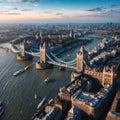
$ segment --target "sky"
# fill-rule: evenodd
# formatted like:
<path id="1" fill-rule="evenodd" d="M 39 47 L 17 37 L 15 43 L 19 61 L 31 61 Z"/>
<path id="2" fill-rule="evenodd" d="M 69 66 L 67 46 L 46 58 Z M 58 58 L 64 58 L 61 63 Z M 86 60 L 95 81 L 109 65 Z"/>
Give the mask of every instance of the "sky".
<path id="1" fill-rule="evenodd" d="M 64 22 L 71 23 L 69 22 L 82 23 L 90 23 L 109 22 L 120 22 L 120 0 L 0 0 L 0 22 L 45 22 L 43 23 L 55 22 L 60 23 Z"/>

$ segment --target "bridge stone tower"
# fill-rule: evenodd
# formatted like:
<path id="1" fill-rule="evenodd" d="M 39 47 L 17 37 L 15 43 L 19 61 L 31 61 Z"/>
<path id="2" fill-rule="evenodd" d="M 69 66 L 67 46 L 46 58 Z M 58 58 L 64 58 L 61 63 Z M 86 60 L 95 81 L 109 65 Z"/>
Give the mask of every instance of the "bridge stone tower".
<path id="1" fill-rule="evenodd" d="M 41 42 L 40 49 L 40 61 L 36 63 L 36 69 L 44 69 L 48 67 L 47 59 L 46 55 L 47 51 L 46 47 L 46 43 L 44 41 L 43 45 Z"/>
<path id="2" fill-rule="evenodd" d="M 103 74 L 102 83 L 103 86 L 108 85 L 112 85 L 114 81 L 113 80 L 113 67 L 105 66 L 103 70 Z"/>
<path id="3" fill-rule="evenodd" d="M 47 61 L 46 56 L 46 43 L 44 41 L 43 45 L 40 46 L 40 63 L 46 63 L 46 59 Z"/>
<path id="4" fill-rule="evenodd" d="M 84 47 L 82 46 L 80 50 L 77 54 L 77 72 L 82 72 L 84 67 L 83 63 L 84 59 Z"/>
<path id="5" fill-rule="evenodd" d="M 24 42 L 20 44 L 20 54 L 21 56 L 25 56 L 26 44 L 25 42 Z"/>
<path id="6" fill-rule="evenodd" d="M 24 40 L 24 42 L 20 44 L 20 52 L 21 53 L 17 54 L 17 60 L 25 60 L 33 58 L 32 57 L 32 56 L 25 53 L 25 51 L 29 50 L 29 46 L 30 47 Z"/>
<path id="7" fill-rule="evenodd" d="M 75 80 L 76 78 L 80 76 L 83 71 L 84 73 L 84 61 L 87 57 L 87 52 L 84 48 L 84 46 L 81 46 L 80 50 L 77 54 L 77 60 L 76 71 L 72 72 L 71 75 L 71 81 Z"/>

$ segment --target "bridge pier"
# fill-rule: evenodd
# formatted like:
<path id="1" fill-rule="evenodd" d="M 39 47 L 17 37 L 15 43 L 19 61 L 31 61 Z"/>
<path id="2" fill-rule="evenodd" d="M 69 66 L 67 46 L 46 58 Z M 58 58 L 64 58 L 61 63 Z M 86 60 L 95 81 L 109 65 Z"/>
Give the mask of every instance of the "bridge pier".
<path id="1" fill-rule="evenodd" d="M 39 69 L 37 70 L 41 69 L 40 70 L 45 69 L 51 66 L 50 65 L 50 64 L 42 62 L 43 63 L 39 62 L 36 62 L 36 69 Z"/>
<path id="2" fill-rule="evenodd" d="M 40 63 L 41 62 L 36 62 L 36 69 L 44 69 Z"/>
<path id="3" fill-rule="evenodd" d="M 28 55 L 22 56 L 19 54 L 17 54 L 17 60 L 21 61 L 24 60 L 32 59 L 32 56 Z"/>

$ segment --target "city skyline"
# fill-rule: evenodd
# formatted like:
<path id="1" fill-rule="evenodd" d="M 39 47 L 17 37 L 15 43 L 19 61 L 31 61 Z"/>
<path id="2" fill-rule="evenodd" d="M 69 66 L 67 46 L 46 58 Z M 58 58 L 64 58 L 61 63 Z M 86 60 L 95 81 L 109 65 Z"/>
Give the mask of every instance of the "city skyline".
<path id="1" fill-rule="evenodd" d="M 97 1 L 99 0 L 90 0 L 92 1 L 84 0 L 85 1 L 79 0 L 74 0 L 76 1 L 68 0 L 51 0 L 53 1 L 47 0 L 0 0 L 0 22 L 65 22 L 88 23 L 107 22 L 119 22 L 120 20 L 120 2 L 117 0 L 113 0 L 109 1 L 105 0 Z"/>

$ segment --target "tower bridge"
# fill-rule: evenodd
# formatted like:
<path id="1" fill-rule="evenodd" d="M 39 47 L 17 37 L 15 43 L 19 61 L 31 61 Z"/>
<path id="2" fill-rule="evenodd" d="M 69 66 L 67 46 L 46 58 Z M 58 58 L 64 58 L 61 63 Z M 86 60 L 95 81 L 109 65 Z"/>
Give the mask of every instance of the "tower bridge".
<path id="1" fill-rule="evenodd" d="M 75 67 L 76 63 L 76 59 L 75 59 L 71 61 L 64 61 L 56 56 L 56 55 L 49 51 L 51 50 L 47 49 L 46 50 L 46 45 L 44 42 L 43 45 L 40 46 L 40 56 L 39 54 L 40 58 L 39 62 L 36 63 L 36 69 L 44 69 L 51 65 L 56 65 L 62 67 L 71 68 L 76 70 L 76 65 Z"/>
<path id="2" fill-rule="evenodd" d="M 110 85 L 114 83 L 113 79 L 114 77 L 114 73 L 113 66 L 105 66 L 105 67 L 103 66 L 102 70 L 99 71 L 97 68 L 91 68 L 88 59 L 89 61 L 88 56 L 88 51 L 86 51 L 82 45 L 81 49 L 78 52 L 75 59 L 74 59 L 70 61 L 65 61 L 59 58 L 53 53 L 50 50 L 46 45 L 44 41 L 44 43 L 40 45 L 40 52 L 34 53 L 32 51 L 30 52 L 25 49 L 26 48 L 21 46 L 22 50 L 21 48 L 21 55 L 25 56 L 26 54 L 34 56 L 39 56 L 39 60 L 40 61 L 36 62 L 36 69 L 45 69 L 51 65 L 54 65 L 62 67 L 74 69 L 76 71 L 71 74 L 71 80 L 76 80 L 74 79 L 82 74 L 87 74 L 93 77 L 94 78 L 98 79 L 103 86 L 110 84 L 108 85 Z M 120 65 L 118 67 L 120 70 Z"/>

